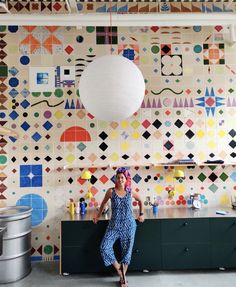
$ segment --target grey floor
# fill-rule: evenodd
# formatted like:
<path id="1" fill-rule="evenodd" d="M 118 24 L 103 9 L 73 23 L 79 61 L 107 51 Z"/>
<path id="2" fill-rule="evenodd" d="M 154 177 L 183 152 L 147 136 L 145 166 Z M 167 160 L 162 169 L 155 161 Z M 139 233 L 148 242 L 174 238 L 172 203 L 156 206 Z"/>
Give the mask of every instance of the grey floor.
<path id="1" fill-rule="evenodd" d="M 235 286 L 236 276 L 236 270 L 229 270 L 221 271 L 215 270 L 213 271 L 171 271 L 167 272 L 162 271 L 145 273 L 141 272 L 131 272 L 126 275 L 128 275 L 129 287 L 201 287 L 230 287 Z M 27 287 L 31 286 L 36 287 L 45 286 L 56 287 L 60 287 L 64 286 L 69 287 L 119 287 L 115 274 L 89 274 L 65 276 L 59 275 L 59 262 L 41 262 L 39 263 L 32 263 L 32 272 L 26 277 L 14 283 L 1 285 L 3 286 L 20 287 Z"/>

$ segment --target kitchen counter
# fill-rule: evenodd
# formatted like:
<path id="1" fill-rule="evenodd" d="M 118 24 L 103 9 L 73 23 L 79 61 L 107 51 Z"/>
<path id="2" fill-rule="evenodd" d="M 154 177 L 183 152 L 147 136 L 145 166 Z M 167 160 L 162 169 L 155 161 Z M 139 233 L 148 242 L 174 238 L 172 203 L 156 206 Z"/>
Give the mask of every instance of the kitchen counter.
<path id="1" fill-rule="evenodd" d="M 229 207 L 215 206 L 213 207 L 203 207 L 200 209 L 193 209 L 189 207 L 184 207 L 176 208 L 178 207 L 166 208 L 161 208 L 163 207 L 158 208 L 158 213 L 154 214 L 151 208 L 144 210 L 144 219 L 163 219 L 186 218 L 213 218 L 232 217 L 236 217 L 236 211 Z M 68 211 L 62 219 L 62 221 L 92 221 L 94 214 L 97 210 L 89 210 L 83 215 L 77 214 L 71 215 Z M 100 220 L 110 220 L 111 211 L 110 213 L 100 216 Z M 217 210 L 222 210 L 228 213 L 225 215 L 216 214 Z M 138 209 L 134 209 L 134 217 L 136 218 L 138 215 Z"/>

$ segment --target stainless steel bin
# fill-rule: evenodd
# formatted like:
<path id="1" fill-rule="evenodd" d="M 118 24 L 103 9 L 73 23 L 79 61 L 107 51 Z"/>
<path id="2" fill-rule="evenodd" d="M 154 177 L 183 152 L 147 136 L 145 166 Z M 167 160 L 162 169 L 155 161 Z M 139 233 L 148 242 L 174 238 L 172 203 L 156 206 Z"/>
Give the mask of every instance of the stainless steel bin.
<path id="1" fill-rule="evenodd" d="M 8 207 L 0 208 L 0 283 L 6 283 L 13 282 L 22 278 L 29 274 L 31 270 L 31 218 L 32 208 L 27 206 L 12 206 Z"/>

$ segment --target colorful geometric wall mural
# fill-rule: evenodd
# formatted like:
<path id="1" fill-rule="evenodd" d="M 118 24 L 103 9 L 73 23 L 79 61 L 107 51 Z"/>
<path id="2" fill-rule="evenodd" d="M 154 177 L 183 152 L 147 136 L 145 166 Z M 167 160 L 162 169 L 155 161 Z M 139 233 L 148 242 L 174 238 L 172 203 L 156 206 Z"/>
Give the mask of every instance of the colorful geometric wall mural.
<path id="1" fill-rule="evenodd" d="M 19 132 L 19 138 L 0 136 L 0 206 L 28 204 L 33 207 L 32 260 L 53 260 L 59 257 L 60 221 L 67 211 L 68 202 L 72 197 L 76 202 L 85 197 L 88 208 L 95 208 L 100 204 L 106 190 L 113 185 L 115 166 L 130 166 L 133 190 L 139 193 L 143 200 L 146 208 L 150 208 L 149 202 L 157 197 L 161 208 L 186 207 L 190 206 L 189 197 L 190 193 L 199 192 L 204 207 L 218 205 L 229 206 L 231 195 L 236 189 L 236 127 L 236 91 L 235 87 L 236 63 L 236 47 L 229 44 L 229 28 L 220 25 L 213 27 L 115 27 L 111 30 L 104 27 L 84 27 L 80 29 L 69 27 L 34 27 L 0 26 L 0 125 Z M 146 85 L 145 97 L 141 107 L 133 116 L 120 122 L 111 122 L 99 121 L 85 109 L 81 101 L 78 86 L 82 72 L 88 64 L 98 57 L 110 53 L 111 43 L 113 53 L 127 58 L 135 63 L 143 73 Z M 112 5 L 112 10 L 133 13 L 149 11 L 205 11 L 209 13 L 229 10 L 234 8 L 221 2 L 204 3 L 198 2 L 123 2 L 118 2 Z M 88 12 L 109 12 L 109 5 L 106 1 L 99 3 L 78 1 L 77 10 Z M 195 161 L 195 165 L 181 166 L 185 173 L 185 180 L 174 180 L 173 175 L 174 167 L 166 166 L 185 159 Z M 56 1 L 50 5 L 42 1 L 37 5 L 29 4 L 38 11 L 65 11 L 64 1 Z M 93 198 L 86 198 L 89 185 L 87 181 L 79 178 L 85 168 L 89 168 L 92 174 L 91 182 Z M 26 2 L 17 6 L 15 1 L 9 1 L 11 10 L 23 12 L 27 10 Z M 172 198 L 168 198 L 168 191 L 175 189 L 177 194 Z M 133 201 L 133 206 L 137 209 L 137 204 Z"/>

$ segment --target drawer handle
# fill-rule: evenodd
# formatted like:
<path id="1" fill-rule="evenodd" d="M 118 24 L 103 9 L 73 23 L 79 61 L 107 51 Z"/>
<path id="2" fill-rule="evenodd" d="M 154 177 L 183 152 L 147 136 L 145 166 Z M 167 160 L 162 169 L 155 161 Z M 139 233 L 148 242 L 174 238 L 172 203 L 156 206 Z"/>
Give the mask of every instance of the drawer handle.
<path id="1" fill-rule="evenodd" d="M 188 224 L 189 223 L 185 222 L 184 221 L 183 226 L 187 226 Z"/>
<path id="2" fill-rule="evenodd" d="M 189 248 L 187 246 L 184 250 L 184 252 L 189 252 Z"/>

